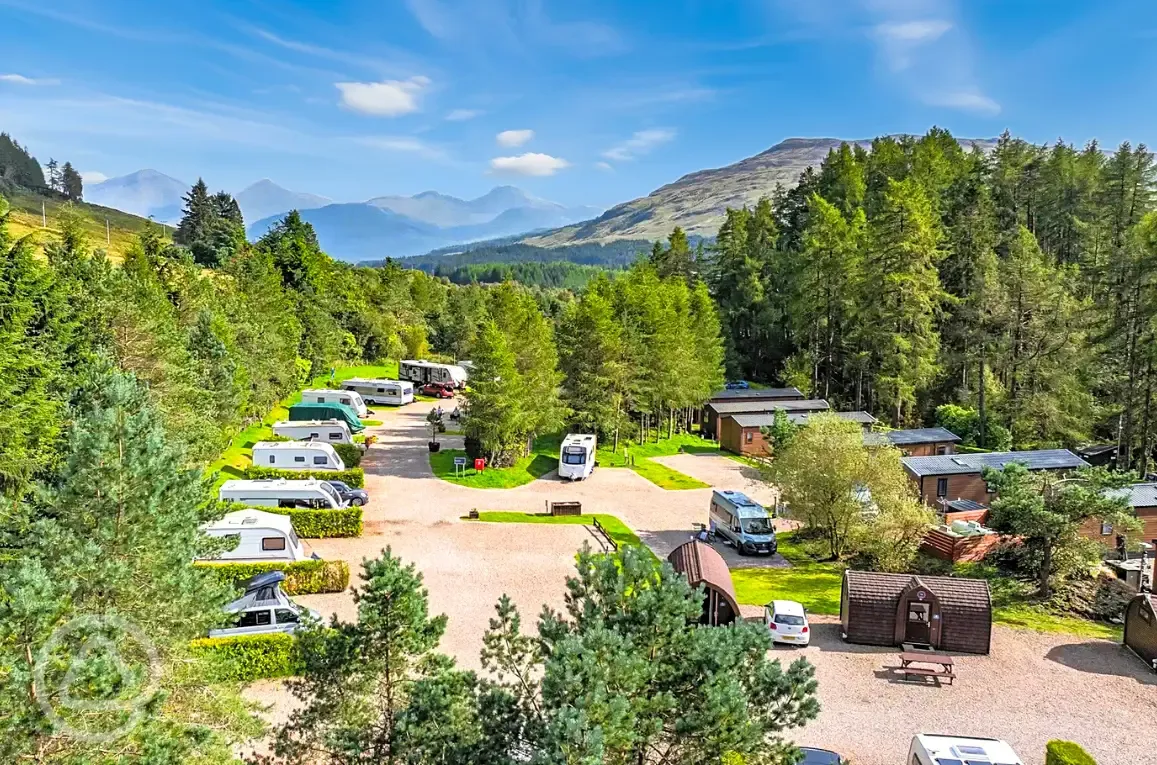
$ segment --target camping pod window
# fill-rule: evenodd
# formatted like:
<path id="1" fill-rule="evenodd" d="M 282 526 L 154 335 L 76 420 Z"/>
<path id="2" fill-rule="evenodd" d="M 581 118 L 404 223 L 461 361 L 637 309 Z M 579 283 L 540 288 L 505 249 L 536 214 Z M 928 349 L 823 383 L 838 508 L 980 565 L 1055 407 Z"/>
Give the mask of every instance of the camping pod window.
<path id="1" fill-rule="evenodd" d="M 262 538 L 261 547 L 263 551 L 284 551 L 286 548 L 286 541 L 284 537 L 265 537 L 267 538 Z"/>
<path id="2" fill-rule="evenodd" d="M 313 459 L 313 463 L 316 465 L 321 465 L 323 466 L 327 464 L 327 457 L 323 455 L 324 456 L 315 456 Z"/>

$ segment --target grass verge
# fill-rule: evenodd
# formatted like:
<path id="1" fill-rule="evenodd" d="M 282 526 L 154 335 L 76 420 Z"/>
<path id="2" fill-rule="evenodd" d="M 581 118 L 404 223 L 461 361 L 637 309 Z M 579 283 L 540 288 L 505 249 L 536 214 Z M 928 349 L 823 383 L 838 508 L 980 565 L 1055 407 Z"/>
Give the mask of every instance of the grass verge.
<path id="1" fill-rule="evenodd" d="M 561 516 L 554 516 L 547 514 L 533 514 L 518 512 L 496 511 L 479 512 L 478 522 L 503 523 L 525 523 L 567 525 L 592 525 L 595 519 L 605 528 L 612 539 L 620 546 L 630 546 L 645 547 L 642 541 L 628 526 L 615 516 L 604 514 Z"/>
<path id="2" fill-rule="evenodd" d="M 456 484 L 473 488 L 498 489 L 512 488 L 530 483 L 557 468 L 558 453 L 561 442 L 561 435 L 550 435 L 537 438 L 532 452 L 516 461 L 514 465 L 504 468 L 487 468 L 480 472 L 474 470 L 472 464 L 460 475 L 455 474 L 454 458 L 467 456 L 463 449 L 446 449 L 429 454 L 431 468 L 437 477 Z"/>
<path id="3" fill-rule="evenodd" d="M 621 443 L 618 452 L 612 451 L 608 442 L 601 445 L 597 453 L 599 467 L 624 467 L 632 470 L 663 489 L 674 490 L 709 488 L 708 484 L 653 461 L 653 457 L 673 456 L 681 453 L 704 454 L 719 454 L 720 450 L 716 443 L 691 433 L 680 433 L 668 439 L 640 444 L 629 442 Z"/>

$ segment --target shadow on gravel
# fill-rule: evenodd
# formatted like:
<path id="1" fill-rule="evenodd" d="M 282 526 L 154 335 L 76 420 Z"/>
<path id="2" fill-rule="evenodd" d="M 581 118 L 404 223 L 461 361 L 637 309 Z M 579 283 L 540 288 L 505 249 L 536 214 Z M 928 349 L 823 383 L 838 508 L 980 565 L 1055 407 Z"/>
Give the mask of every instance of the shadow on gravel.
<path id="1" fill-rule="evenodd" d="M 1066 644 L 1054 647 L 1046 655 L 1047 659 L 1078 671 L 1094 674 L 1118 676 L 1132 678 L 1142 685 L 1157 686 L 1157 674 L 1148 669 L 1141 660 L 1122 645 L 1112 642 L 1098 640 L 1081 643 Z"/>

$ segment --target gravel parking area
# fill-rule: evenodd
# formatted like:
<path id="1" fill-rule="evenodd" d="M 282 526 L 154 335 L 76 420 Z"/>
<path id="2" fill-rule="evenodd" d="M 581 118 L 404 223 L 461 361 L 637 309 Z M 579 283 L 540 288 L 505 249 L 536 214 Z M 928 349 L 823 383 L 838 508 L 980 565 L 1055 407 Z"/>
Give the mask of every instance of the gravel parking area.
<path id="1" fill-rule="evenodd" d="M 838 621 L 831 617 L 812 617 L 812 644 L 805 649 L 777 648 L 776 653 L 785 662 L 802 655 L 816 666 L 822 710 L 818 719 L 792 737 L 800 744 L 832 749 L 852 758 L 854 765 L 902 765 L 912 736 L 921 732 L 984 736 L 1006 739 L 1028 765 L 1043 765 L 1046 741 L 1059 738 L 1078 741 L 1103 765 L 1135 765 L 1153 762 L 1157 735 L 1157 677 L 1119 645 L 1106 641 L 1085 641 L 1065 635 L 1038 633 L 995 626 L 990 656 L 955 655 L 957 680 L 941 687 L 903 682 L 885 668 L 898 666 L 897 650 L 847 644 L 840 639 Z"/>
<path id="2" fill-rule="evenodd" d="M 1058 737 L 1079 741 L 1104 765 L 1134 765 L 1151 762 L 1157 739 L 1157 677 L 1117 644 L 995 627 L 990 657 L 958 656 L 957 679 L 953 686 L 933 687 L 899 682 L 885 668 L 898 665 L 897 650 L 848 645 L 839 639 L 837 623 L 831 617 L 814 617 L 812 645 L 805 649 L 776 649 L 783 662 L 803 655 L 816 666 L 822 710 L 819 719 L 792 735 L 797 743 L 838 750 L 858 765 L 902 765 L 912 735 L 923 731 L 1006 738 L 1028 765 L 1042 765 L 1045 742 Z M 447 613 L 450 621 L 441 647 L 463 666 L 478 669 L 481 639 L 498 597 L 507 592 L 519 606 L 527 629 L 532 629 L 542 605 L 562 606 L 565 577 L 573 571 L 573 555 L 589 537 L 584 526 L 476 523 L 460 520 L 470 509 L 542 512 L 548 500 L 581 500 L 584 512 L 616 514 L 661 556 L 691 537 L 695 523 L 706 523 L 711 490 L 663 491 L 630 470 L 601 468 L 582 483 L 561 482 L 553 474 L 510 491 L 467 488 L 436 479 L 429 468 L 425 416 L 432 404 L 416 403 L 399 410 L 375 409 L 383 425 L 370 430 L 379 438 L 363 462 L 371 502 L 365 509 L 366 529 L 363 538 L 311 541 L 320 556 L 347 560 L 356 574 L 362 560 L 387 546 L 423 571 L 433 613 Z M 769 505 L 775 498 L 748 465 L 716 455 L 679 455 L 656 460 L 719 488 L 738 489 Z M 250 685 L 246 696 L 270 707 L 269 719 L 283 718 L 291 701 L 277 681 Z M 355 618 L 350 593 L 297 598 L 320 612 Z M 787 564 L 778 557 L 739 556 L 730 547 L 715 545 L 732 567 Z M 441 438 L 449 449 L 461 445 L 461 436 Z"/>

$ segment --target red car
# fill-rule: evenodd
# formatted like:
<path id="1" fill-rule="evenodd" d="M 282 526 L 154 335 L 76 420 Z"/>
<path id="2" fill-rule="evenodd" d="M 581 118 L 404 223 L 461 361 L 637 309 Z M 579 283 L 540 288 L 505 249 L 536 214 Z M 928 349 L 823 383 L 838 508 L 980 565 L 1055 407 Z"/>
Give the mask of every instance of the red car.
<path id="1" fill-rule="evenodd" d="M 454 397 L 455 393 L 453 387 L 440 383 L 431 382 L 423 385 L 419 388 L 418 392 L 423 395 L 438 398 L 448 399 Z"/>

